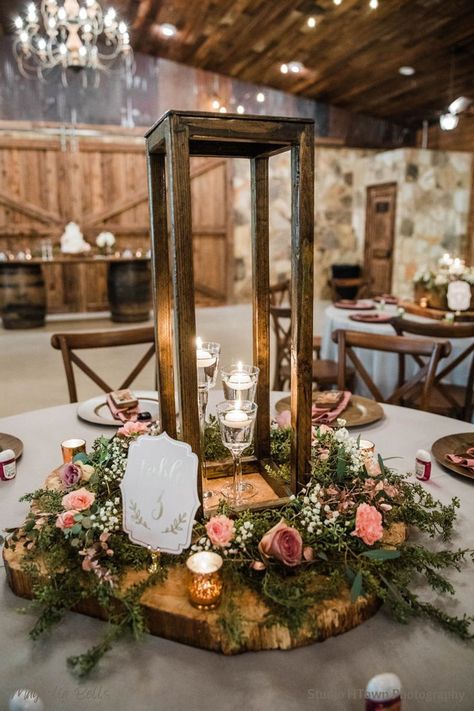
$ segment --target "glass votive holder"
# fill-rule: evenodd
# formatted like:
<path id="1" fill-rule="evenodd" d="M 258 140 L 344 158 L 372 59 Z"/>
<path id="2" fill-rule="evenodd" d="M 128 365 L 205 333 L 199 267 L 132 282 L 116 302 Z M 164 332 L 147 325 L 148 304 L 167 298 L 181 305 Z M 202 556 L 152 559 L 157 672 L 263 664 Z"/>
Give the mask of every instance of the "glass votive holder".
<path id="1" fill-rule="evenodd" d="M 200 338 L 196 338 L 196 345 L 197 375 L 199 389 L 208 390 L 214 388 L 216 383 L 220 352 L 221 345 L 216 342 L 203 342 Z"/>
<path id="2" fill-rule="evenodd" d="M 237 362 L 225 370 L 221 370 L 221 375 L 225 400 L 245 400 L 253 402 L 255 400 L 255 396 L 258 380 L 259 372 L 259 368 L 252 365 L 244 364 Z"/>
<path id="3" fill-rule="evenodd" d="M 86 444 L 85 440 L 77 438 L 72 438 L 62 442 L 61 445 L 62 454 L 64 464 L 72 462 L 75 455 L 82 452 L 86 453 Z"/>
<path id="4" fill-rule="evenodd" d="M 362 458 L 364 462 L 372 461 L 375 453 L 375 445 L 372 441 L 364 439 L 359 439 L 359 450 L 361 453 Z"/>
<path id="5" fill-rule="evenodd" d="M 191 605 L 201 610 L 211 610 L 216 608 L 219 604 L 221 598 L 223 586 L 221 571 L 223 560 L 221 556 L 216 553 L 208 551 L 204 551 L 191 555 L 188 559 L 186 563 L 188 570 L 188 594 Z"/>

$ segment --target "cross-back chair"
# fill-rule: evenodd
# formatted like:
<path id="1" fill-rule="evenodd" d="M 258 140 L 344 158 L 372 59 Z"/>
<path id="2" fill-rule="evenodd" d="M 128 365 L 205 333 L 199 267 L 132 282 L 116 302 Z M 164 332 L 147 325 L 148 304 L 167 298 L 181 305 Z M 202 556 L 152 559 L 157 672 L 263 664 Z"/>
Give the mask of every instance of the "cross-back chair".
<path id="1" fill-rule="evenodd" d="M 137 328 L 94 332 L 74 332 L 56 333 L 51 336 L 51 347 L 61 351 L 67 380 L 70 402 L 78 402 L 75 374 L 73 364 L 83 372 L 106 393 L 116 390 L 128 388 L 155 354 L 154 328 L 150 326 Z M 113 386 L 109 384 L 75 353 L 76 350 L 104 348 L 113 348 L 138 344 L 150 344 L 150 346 L 123 382 L 118 386 Z"/>
<path id="2" fill-rule="evenodd" d="M 444 340 L 430 341 L 423 339 L 406 338 L 398 335 L 387 335 L 339 329 L 332 333 L 332 339 L 338 346 L 338 387 L 343 390 L 347 383 L 347 360 L 350 360 L 356 371 L 376 401 L 413 407 L 430 411 L 430 397 L 439 361 L 450 354 L 451 348 L 449 341 Z M 398 358 L 398 379 L 396 388 L 388 397 L 384 396 L 354 349 L 362 349 L 396 354 Z M 405 361 L 407 356 L 414 358 L 418 366 L 417 373 L 406 379 Z"/>
<path id="3" fill-rule="evenodd" d="M 390 322 L 398 335 L 408 334 L 428 338 L 439 338 L 451 341 L 465 338 L 468 342 L 465 348 L 440 370 L 436 374 L 433 383 L 433 390 L 431 395 L 430 404 L 432 411 L 449 416 L 471 422 L 473 416 L 474 402 L 474 323 L 449 323 L 436 321 L 426 322 L 420 322 L 400 317 L 396 317 Z M 462 364 L 466 364 L 468 373 L 465 385 L 457 385 L 445 382 L 446 378 L 451 375 Z"/>
<path id="4" fill-rule="evenodd" d="M 270 286 L 269 292 L 270 296 L 270 307 L 291 306 L 290 278 Z M 313 358 L 320 358 L 320 354 L 322 342 L 321 336 L 313 335 Z"/>
<path id="5" fill-rule="evenodd" d="M 273 385 L 273 390 L 284 390 L 286 384 L 290 382 L 291 366 L 291 307 L 271 306 L 270 313 L 276 338 L 276 348 L 275 371 Z M 336 361 L 321 359 L 314 355 L 316 350 L 313 345 L 312 380 L 321 391 L 337 385 L 338 377 L 338 367 Z M 355 372 L 353 371 L 348 373 L 349 381 Z"/>

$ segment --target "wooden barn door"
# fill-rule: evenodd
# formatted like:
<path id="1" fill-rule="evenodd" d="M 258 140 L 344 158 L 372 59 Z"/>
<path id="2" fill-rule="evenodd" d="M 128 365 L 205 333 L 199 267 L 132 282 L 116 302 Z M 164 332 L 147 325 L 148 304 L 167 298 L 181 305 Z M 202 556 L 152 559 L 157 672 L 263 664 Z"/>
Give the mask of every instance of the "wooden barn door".
<path id="1" fill-rule="evenodd" d="M 365 238 L 365 252 L 364 267 L 365 275 L 369 283 L 369 287 L 372 295 L 385 294 L 391 293 L 395 220 L 397 183 L 391 183 L 367 187 L 366 227 Z"/>
<path id="2" fill-rule="evenodd" d="M 227 159 L 207 158 L 191 158 L 191 190 L 195 293 L 196 303 L 204 305 L 216 305 L 225 303 L 232 299 L 233 277 L 233 250 L 231 220 L 231 203 L 229 163 Z"/>

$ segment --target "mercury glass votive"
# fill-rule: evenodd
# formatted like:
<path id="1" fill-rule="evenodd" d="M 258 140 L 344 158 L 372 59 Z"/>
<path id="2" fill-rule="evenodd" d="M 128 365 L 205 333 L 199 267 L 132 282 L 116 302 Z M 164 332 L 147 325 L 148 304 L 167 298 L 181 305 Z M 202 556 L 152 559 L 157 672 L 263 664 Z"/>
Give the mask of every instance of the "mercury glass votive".
<path id="1" fill-rule="evenodd" d="M 194 554 L 189 557 L 186 563 L 188 570 L 188 592 L 190 603 L 195 607 L 201 610 L 210 610 L 214 609 L 218 606 L 222 594 L 223 584 L 221 572 L 223 561 L 222 557 L 216 553 L 208 551 L 204 551 Z"/>
<path id="2" fill-rule="evenodd" d="M 364 439 L 359 439 L 359 450 L 361 453 L 362 458 L 365 463 L 372 460 L 375 453 L 375 445 L 372 441 Z"/>
<path id="3" fill-rule="evenodd" d="M 62 454 L 64 464 L 72 462 L 75 455 L 82 452 L 86 453 L 86 444 L 85 440 L 77 438 L 72 438 L 62 442 L 61 445 Z"/>

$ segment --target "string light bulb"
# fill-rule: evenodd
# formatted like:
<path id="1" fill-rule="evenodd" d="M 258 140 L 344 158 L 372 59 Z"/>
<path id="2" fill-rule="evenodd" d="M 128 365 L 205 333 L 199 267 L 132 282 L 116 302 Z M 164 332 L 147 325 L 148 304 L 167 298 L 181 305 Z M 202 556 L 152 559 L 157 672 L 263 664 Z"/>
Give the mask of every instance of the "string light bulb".
<path id="1" fill-rule="evenodd" d="M 307 26 L 312 29 L 316 27 L 317 22 L 315 17 L 313 16 L 312 16 L 307 19 Z"/>
<path id="2" fill-rule="evenodd" d="M 258 103 L 263 103 L 265 100 L 265 94 L 262 92 L 258 92 L 256 96 L 256 99 Z"/>
<path id="3" fill-rule="evenodd" d="M 370 9 L 374 10 L 378 8 L 379 2 L 378 4 L 378 0 L 370 0 L 369 5 Z"/>

